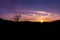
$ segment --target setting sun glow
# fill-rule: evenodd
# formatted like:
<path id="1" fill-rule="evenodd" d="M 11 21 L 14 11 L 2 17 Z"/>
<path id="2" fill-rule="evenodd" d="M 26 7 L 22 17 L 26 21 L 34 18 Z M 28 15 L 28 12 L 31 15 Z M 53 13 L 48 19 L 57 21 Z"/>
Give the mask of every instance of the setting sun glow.
<path id="1" fill-rule="evenodd" d="M 42 23 L 45 21 L 41 20 L 39 21 Z"/>

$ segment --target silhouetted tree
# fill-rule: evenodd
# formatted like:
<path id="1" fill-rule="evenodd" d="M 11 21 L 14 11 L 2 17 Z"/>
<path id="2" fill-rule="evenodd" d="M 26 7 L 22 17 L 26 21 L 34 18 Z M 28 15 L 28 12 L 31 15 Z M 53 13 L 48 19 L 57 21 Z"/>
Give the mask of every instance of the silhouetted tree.
<path id="1" fill-rule="evenodd" d="M 17 15 L 17 13 L 13 18 L 17 23 L 20 19 L 21 15 Z"/>

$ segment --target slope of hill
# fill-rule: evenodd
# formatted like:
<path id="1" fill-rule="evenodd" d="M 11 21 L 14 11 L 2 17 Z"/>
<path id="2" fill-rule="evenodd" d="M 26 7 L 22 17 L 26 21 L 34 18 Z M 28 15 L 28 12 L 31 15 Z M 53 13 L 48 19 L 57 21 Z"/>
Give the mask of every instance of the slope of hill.
<path id="1" fill-rule="evenodd" d="M 0 31 L 3 32 L 38 32 L 36 31 L 41 32 L 60 32 L 60 19 L 59 21 L 49 22 L 39 23 L 41 22 L 28 22 L 30 21 L 21 22 L 23 21 L 19 22 L 15 22 L 6 20 L 0 19 Z"/>

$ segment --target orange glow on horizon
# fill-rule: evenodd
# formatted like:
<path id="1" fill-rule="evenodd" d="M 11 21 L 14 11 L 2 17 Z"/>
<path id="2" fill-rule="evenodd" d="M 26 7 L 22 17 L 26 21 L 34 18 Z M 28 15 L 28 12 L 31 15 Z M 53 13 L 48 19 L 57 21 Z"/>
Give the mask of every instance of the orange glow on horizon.
<path id="1" fill-rule="evenodd" d="M 38 22 L 51 22 L 56 20 L 60 20 L 60 15 L 54 14 L 49 12 L 41 11 L 37 11 L 33 10 L 35 11 L 28 11 L 26 12 L 31 12 L 31 14 L 27 13 L 25 15 L 25 11 L 23 14 L 19 14 L 17 15 L 21 15 L 19 22 L 20 21 L 25 21 Z M 0 15 L 1 18 L 3 19 L 10 20 L 14 21 L 13 17 L 17 14 L 14 13 L 10 13 L 12 14 L 3 14 L 2 16 Z"/>

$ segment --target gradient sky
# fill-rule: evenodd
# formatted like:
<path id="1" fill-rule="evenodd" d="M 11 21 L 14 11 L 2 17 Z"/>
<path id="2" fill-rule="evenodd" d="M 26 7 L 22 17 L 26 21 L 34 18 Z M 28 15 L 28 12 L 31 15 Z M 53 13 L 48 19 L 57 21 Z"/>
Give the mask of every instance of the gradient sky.
<path id="1" fill-rule="evenodd" d="M 60 20 L 60 0 L 0 0 L 0 17 L 6 19 L 12 20 L 12 18 L 16 13 L 21 15 L 21 19 L 20 20 L 33 21 L 37 21 L 35 20 L 40 21 L 42 16 L 43 21 L 44 20 L 48 20 L 49 21 L 56 20 Z"/>

